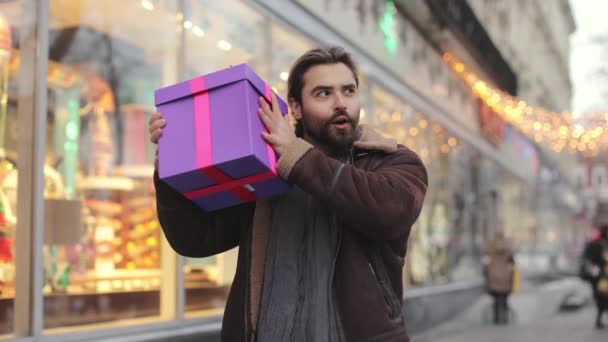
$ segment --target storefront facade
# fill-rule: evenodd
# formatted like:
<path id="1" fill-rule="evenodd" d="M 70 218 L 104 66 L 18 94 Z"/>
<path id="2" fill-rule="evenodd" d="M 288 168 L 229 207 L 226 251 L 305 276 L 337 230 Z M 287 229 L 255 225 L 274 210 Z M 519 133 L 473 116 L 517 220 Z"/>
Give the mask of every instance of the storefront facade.
<path id="1" fill-rule="evenodd" d="M 483 242 L 496 229 L 504 228 L 520 239 L 535 239 L 524 232 L 536 225 L 532 204 L 539 196 L 528 191 L 536 181 L 535 172 L 521 172 L 479 133 L 476 101 L 436 53 L 388 1 L 359 5 L 336 1 L 145 0 L 107 1 L 81 0 L 26 1 L 17 0 L 0 3 L 0 238 L 5 247 L 0 250 L 0 341 L 83 341 L 115 337 L 134 341 L 218 330 L 226 298 L 235 270 L 237 250 L 201 260 L 177 256 L 164 239 L 156 217 L 152 177 L 155 148 L 149 141 L 147 122 L 154 110 L 153 91 L 157 88 L 245 61 L 284 97 L 289 67 L 300 54 L 320 44 L 340 44 L 353 52 L 361 67 L 362 121 L 417 151 L 428 167 L 430 182 L 428 197 L 412 236 L 403 280 L 407 288 L 444 284 L 479 278 Z"/>

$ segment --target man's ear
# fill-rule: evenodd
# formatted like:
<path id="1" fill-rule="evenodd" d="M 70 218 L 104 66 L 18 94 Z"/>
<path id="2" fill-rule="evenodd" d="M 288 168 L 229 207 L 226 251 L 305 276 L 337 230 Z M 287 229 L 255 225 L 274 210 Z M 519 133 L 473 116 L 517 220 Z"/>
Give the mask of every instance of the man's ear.
<path id="1" fill-rule="evenodd" d="M 293 116 L 296 121 L 299 121 L 301 118 L 302 120 L 302 108 L 301 104 L 297 102 L 294 98 L 290 98 L 289 101 L 289 106 Z"/>

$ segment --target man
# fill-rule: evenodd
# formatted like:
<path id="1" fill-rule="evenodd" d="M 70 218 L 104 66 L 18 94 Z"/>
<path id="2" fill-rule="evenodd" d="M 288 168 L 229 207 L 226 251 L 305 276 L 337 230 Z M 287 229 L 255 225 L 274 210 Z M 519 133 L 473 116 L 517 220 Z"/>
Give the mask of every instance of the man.
<path id="1" fill-rule="evenodd" d="M 597 312 L 595 325 L 598 330 L 606 328 L 602 321 L 603 314 L 608 311 L 608 224 L 603 224 L 599 229 L 599 235 L 594 239 L 587 243 L 584 250 L 582 267 L 581 272 L 581 277 L 586 280 L 591 284 L 593 290 L 594 298 L 597 308 Z"/>
<path id="2" fill-rule="evenodd" d="M 500 230 L 495 233 L 494 239 L 490 240 L 486 247 L 484 259 L 484 272 L 486 283 L 486 288 L 489 294 L 493 297 L 494 301 L 493 320 L 495 324 L 507 324 L 509 321 L 509 313 L 508 298 L 512 290 L 515 261 L 513 248 L 509 240 L 505 236 L 503 231 Z"/>
<path id="3" fill-rule="evenodd" d="M 292 114 L 297 121 L 295 133 L 286 117 L 281 116 L 275 97 L 271 107 L 261 98 L 258 114 L 269 131 L 261 134 L 280 156 L 277 166 L 279 175 L 294 185 L 294 190 L 285 195 L 208 213 L 204 212 L 155 177 L 159 219 L 167 239 L 179 254 L 194 257 L 205 257 L 240 246 L 236 273 L 226 305 L 221 336 L 223 341 L 408 341 L 402 314 L 402 271 L 410 229 L 420 213 L 427 186 L 427 173 L 417 154 L 365 127 L 359 126 L 360 101 L 357 69 L 350 55 L 339 47 L 311 50 L 300 57 L 292 67 L 288 81 L 288 101 Z M 150 127 L 153 142 L 158 141 L 165 123 L 158 114 L 151 120 Z"/>

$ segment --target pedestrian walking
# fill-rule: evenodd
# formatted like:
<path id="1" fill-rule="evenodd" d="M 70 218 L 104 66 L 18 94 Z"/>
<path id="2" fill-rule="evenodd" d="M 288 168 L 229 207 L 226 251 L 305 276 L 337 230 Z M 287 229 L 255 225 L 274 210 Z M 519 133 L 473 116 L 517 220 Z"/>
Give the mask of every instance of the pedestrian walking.
<path id="1" fill-rule="evenodd" d="M 509 311 L 508 298 L 513 289 L 515 269 L 514 249 L 511 243 L 505 236 L 504 231 L 497 231 L 493 239 L 488 242 L 485 249 L 484 264 L 484 272 L 487 292 L 493 297 L 493 322 L 496 324 L 507 324 L 509 321 Z"/>
<path id="2" fill-rule="evenodd" d="M 604 329 L 605 326 L 602 320 L 603 313 L 608 313 L 608 224 L 603 224 L 599 229 L 597 235 L 586 244 L 583 254 L 581 265 L 581 277 L 585 280 L 589 282 L 592 288 L 594 300 L 596 304 L 597 310 L 595 325 L 596 329 Z"/>

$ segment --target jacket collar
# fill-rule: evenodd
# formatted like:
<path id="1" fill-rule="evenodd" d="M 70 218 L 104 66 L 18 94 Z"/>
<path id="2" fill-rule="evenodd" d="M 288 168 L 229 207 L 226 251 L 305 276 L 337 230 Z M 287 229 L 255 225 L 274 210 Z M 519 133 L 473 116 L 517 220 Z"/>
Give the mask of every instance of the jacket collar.
<path id="1" fill-rule="evenodd" d="M 378 132 L 372 128 L 366 125 L 360 125 L 360 135 L 357 141 L 355 141 L 353 145 L 355 149 L 365 150 L 372 151 L 381 151 L 390 154 L 397 152 L 397 142 L 393 139 L 385 138 Z"/>

